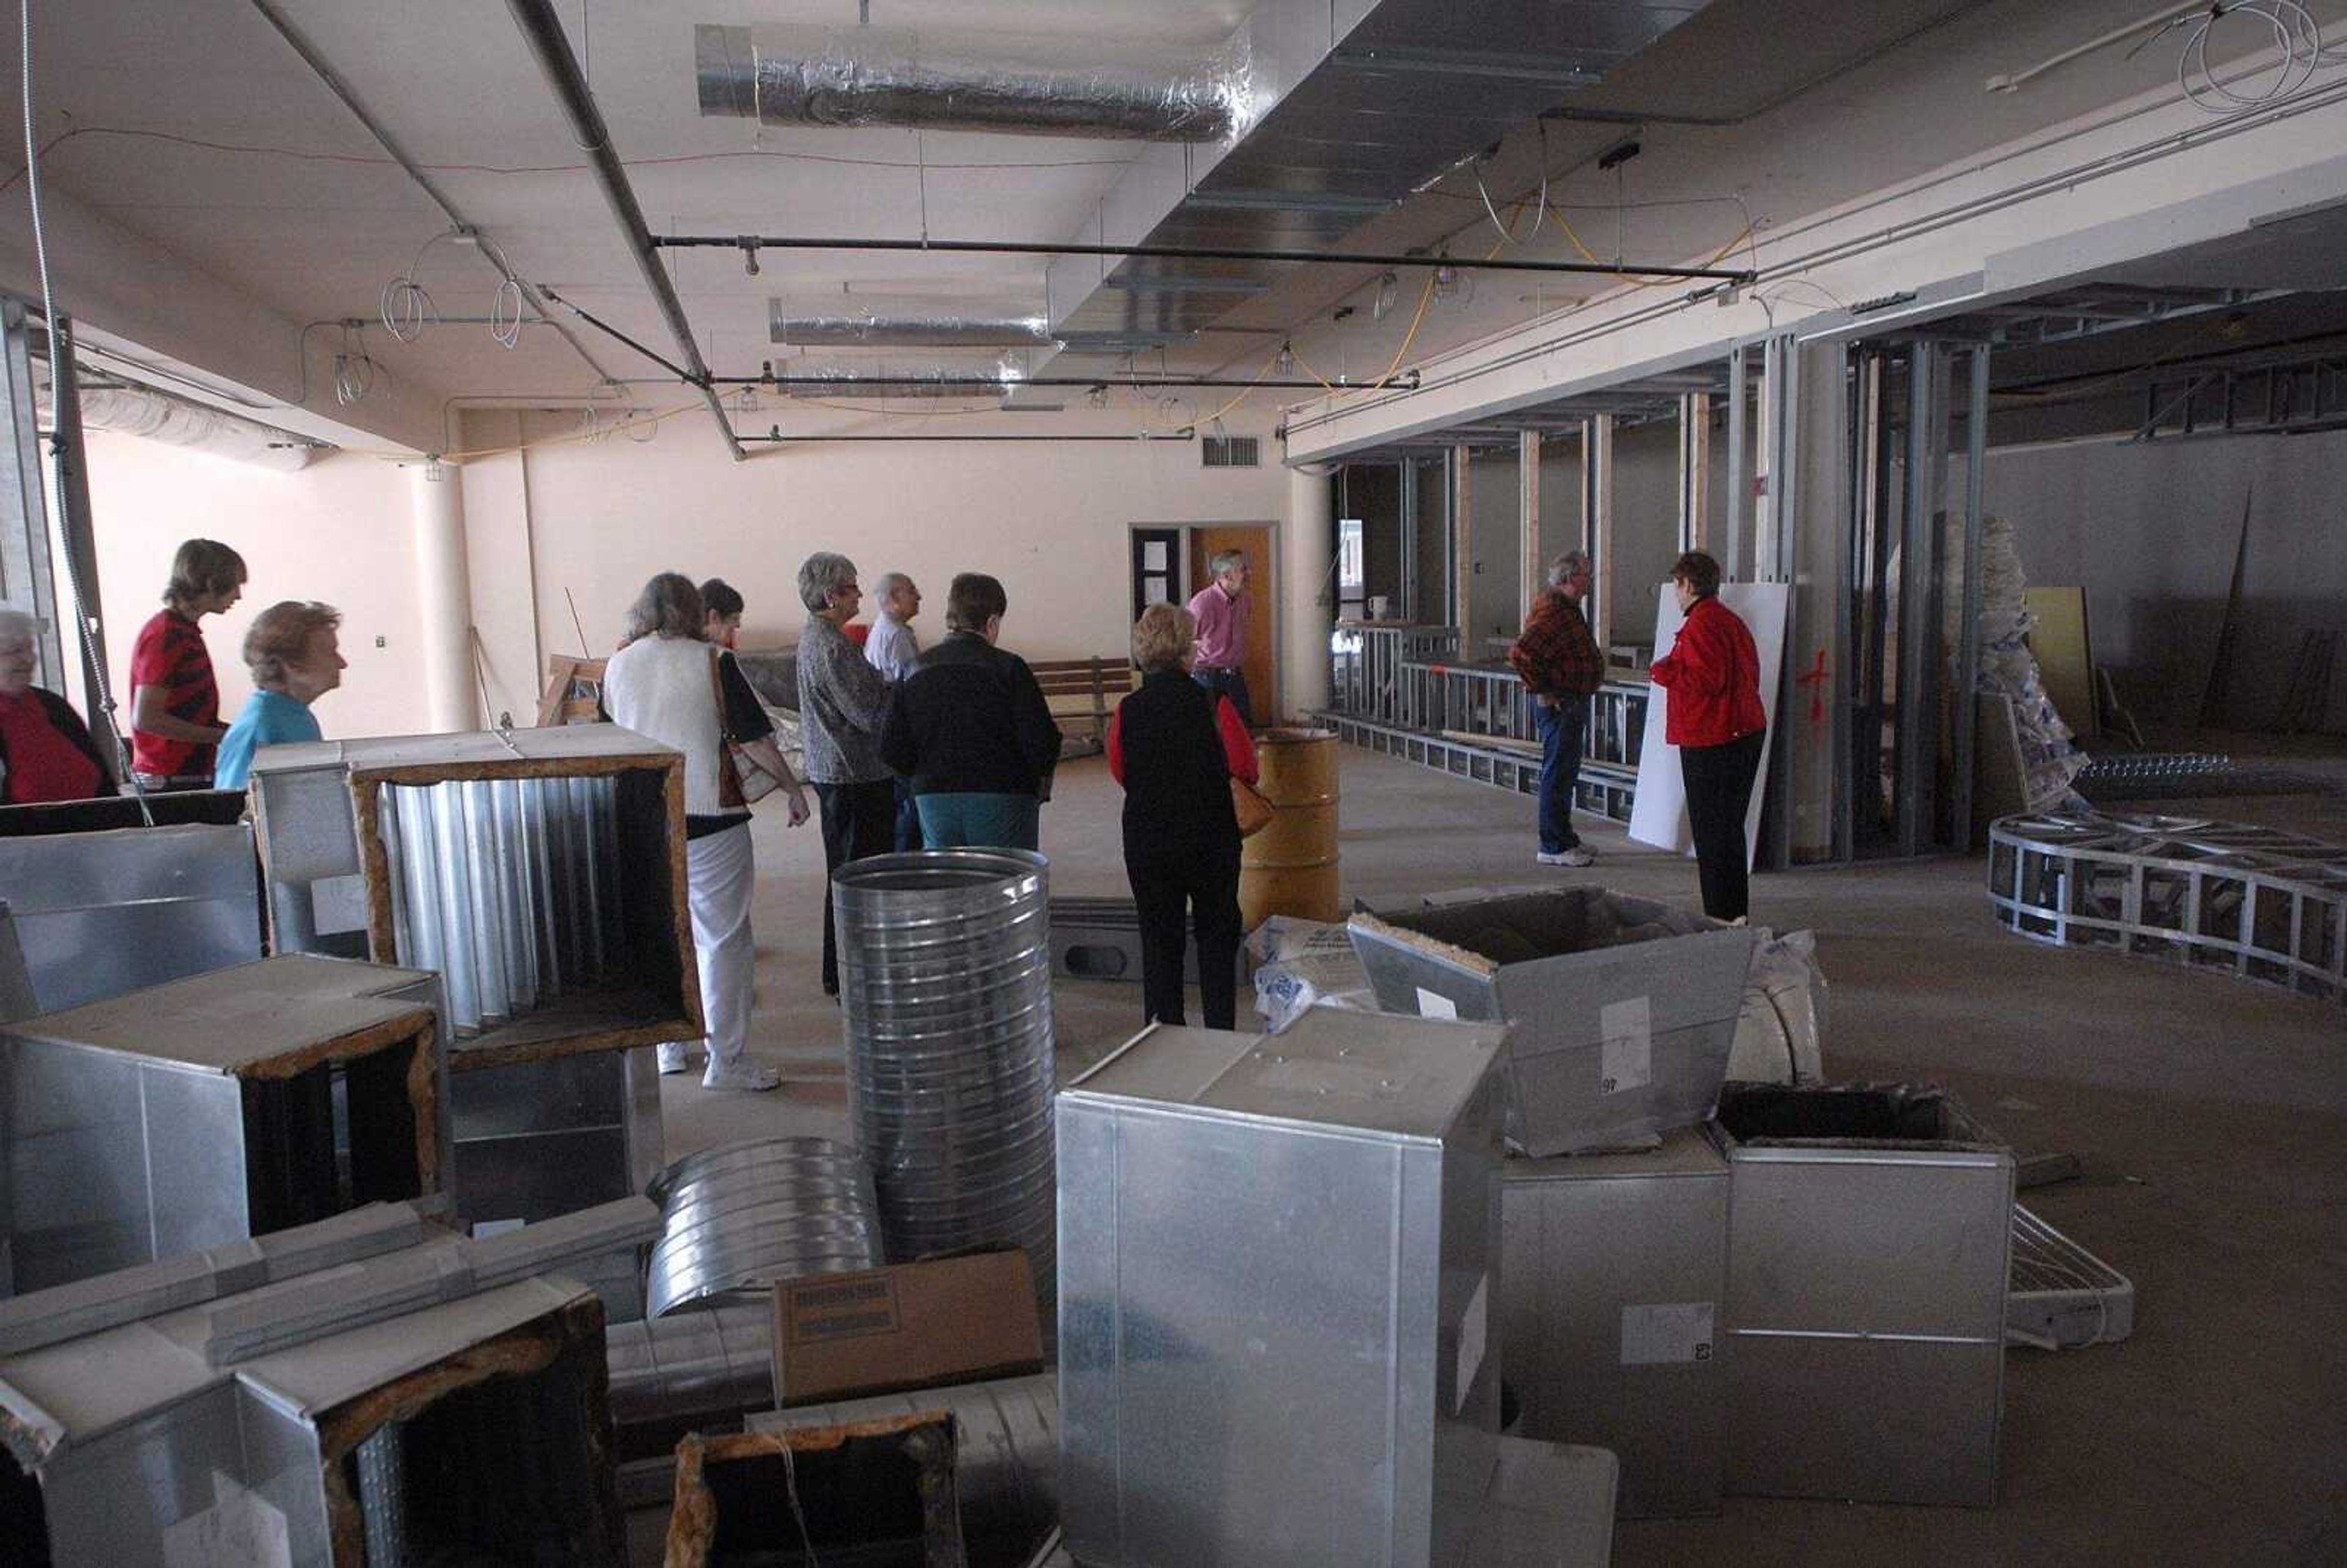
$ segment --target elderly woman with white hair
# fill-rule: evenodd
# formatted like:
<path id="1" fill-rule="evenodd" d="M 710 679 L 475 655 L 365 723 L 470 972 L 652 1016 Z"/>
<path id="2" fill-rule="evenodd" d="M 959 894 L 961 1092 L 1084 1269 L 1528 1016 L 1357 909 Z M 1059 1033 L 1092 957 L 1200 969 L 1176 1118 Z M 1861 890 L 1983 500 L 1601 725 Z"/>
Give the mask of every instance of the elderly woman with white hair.
<path id="1" fill-rule="evenodd" d="M 38 662 L 39 620 L 17 607 L 0 606 L 0 804 L 20 804 L 92 798 L 115 793 L 111 769 L 78 713 L 62 698 L 32 683 Z"/>
<path id="2" fill-rule="evenodd" d="M 881 756 L 880 739 L 891 702 L 891 683 L 846 636 L 844 628 L 856 615 L 863 600 L 856 563 L 840 554 L 817 551 L 802 563 L 796 583 L 809 618 L 798 646 L 796 677 L 807 774 L 820 803 L 826 869 L 821 979 L 825 995 L 838 996 L 839 982 L 830 876 L 846 862 L 891 852 L 897 800 L 893 773 Z"/>
<path id="3" fill-rule="evenodd" d="M 614 722 L 684 753 L 688 900 L 700 975 L 709 1057 L 702 1081 L 706 1089 L 758 1091 L 777 1088 L 779 1074 L 745 1060 L 748 1028 L 753 1007 L 755 946 L 750 920 L 755 870 L 748 810 L 728 747 L 731 742 L 782 783 L 788 796 L 791 825 L 801 825 L 809 815 L 803 790 L 773 742 L 771 723 L 729 653 L 705 641 L 707 614 L 700 589 L 682 575 L 665 571 L 650 579 L 629 613 L 625 645 L 607 662 L 604 700 Z M 661 1072 L 682 1072 L 686 1067 L 686 1043 L 671 1041 L 658 1047 Z"/>
<path id="4" fill-rule="evenodd" d="M 281 601 L 261 611 L 249 628 L 241 651 L 255 689 L 221 741 L 215 761 L 214 786 L 221 790 L 245 789 L 254 754 L 261 746 L 319 741 L 323 733 L 311 708 L 320 697 L 339 687 L 346 662 L 338 651 L 339 611 L 319 602 Z"/>

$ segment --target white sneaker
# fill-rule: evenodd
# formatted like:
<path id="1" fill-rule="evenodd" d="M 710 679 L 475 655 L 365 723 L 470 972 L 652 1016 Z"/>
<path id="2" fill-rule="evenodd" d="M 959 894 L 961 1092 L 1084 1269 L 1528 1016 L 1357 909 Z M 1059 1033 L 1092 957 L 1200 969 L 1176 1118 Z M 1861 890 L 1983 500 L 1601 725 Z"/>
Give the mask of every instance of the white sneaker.
<path id="1" fill-rule="evenodd" d="M 753 1092 L 773 1091 L 780 1085 L 781 1078 L 775 1070 L 740 1061 L 730 1068 L 721 1068 L 713 1063 L 705 1071 L 702 1085 L 706 1090 Z"/>
<path id="2" fill-rule="evenodd" d="M 1584 845 L 1576 845 L 1563 852 L 1555 853 L 1542 851 L 1536 854 L 1537 864 L 1578 868 L 1594 865 L 1595 855 Z"/>
<path id="3" fill-rule="evenodd" d="M 680 1074 L 687 1071 L 689 1064 L 688 1049 L 685 1044 L 674 1042 L 663 1042 L 657 1045 L 658 1066 L 659 1072 L 663 1075 Z"/>

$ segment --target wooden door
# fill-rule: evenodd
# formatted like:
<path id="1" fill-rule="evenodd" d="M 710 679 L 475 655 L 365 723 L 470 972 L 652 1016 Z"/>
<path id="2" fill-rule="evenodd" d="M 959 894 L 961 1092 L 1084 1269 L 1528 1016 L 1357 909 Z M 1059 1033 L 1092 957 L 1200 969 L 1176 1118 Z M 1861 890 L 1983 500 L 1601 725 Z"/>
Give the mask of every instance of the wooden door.
<path id="1" fill-rule="evenodd" d="M 1215 555 L 1229 548 L 1245 552 L 1248 561 L 1246 649 L 1243 666 L 1256 726 L 1273 724 L 1279 707 L 1273 633 L 1273 610 L 1276 591 L 1271 528 L 1265 525 L 1214 525 L 1194 527 L 1190 530 L 1188 558 L 1193 594 L 1213 582 L 1208 564 Z"/>

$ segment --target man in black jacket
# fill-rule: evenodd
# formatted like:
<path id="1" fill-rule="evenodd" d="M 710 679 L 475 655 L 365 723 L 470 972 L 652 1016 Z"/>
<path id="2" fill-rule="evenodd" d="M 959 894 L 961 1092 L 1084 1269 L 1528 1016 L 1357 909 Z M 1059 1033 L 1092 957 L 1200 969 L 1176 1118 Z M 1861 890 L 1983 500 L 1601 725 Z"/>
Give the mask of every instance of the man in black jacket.
<path id="1" fill-rule="evenodd" d="M 966 573 L 953 578 L 945 615 L 950 634 L 919 656 L 911 673 L 896 687 L 881 742 L 882 757 L 892 769 L 911 778 L 925 845 L 935 850 L 966 846 L 1038 847 L 1040 802 L 1046 797 L 1062 738 L 1034 675 L 1023 660 L 995 646 L 1008 600 L 1000 582 L 990 575 Z"/>

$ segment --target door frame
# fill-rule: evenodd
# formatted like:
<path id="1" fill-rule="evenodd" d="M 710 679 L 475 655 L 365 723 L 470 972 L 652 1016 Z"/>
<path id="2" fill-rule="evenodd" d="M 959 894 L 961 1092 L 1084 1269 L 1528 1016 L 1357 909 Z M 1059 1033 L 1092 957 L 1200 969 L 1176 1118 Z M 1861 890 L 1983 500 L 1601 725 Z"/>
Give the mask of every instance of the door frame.
<path id="1" fill-rule="evenodd" d="M 1194 529 L 1232 528 L 1262 528 L 1266 532 L 1266 554 L 1273 560 L 1276 591 L 1270 599 L 1270 639 L 1271 702 L 1267 706 L 1256 695 L 1259 723 L 1280 712 L 1284 698 L 1286 604 L 1283 523 L 1277 518 L 1235 517 L 1127 521 L 1125 600 L 1133 601 L 1135 533 L 1160 531 L 1177 533 L 1176 565 L 1184 588 L 1180 602 L 1185 603 L 1202 585 L 1188 582 L 1188 559 Z"/>

